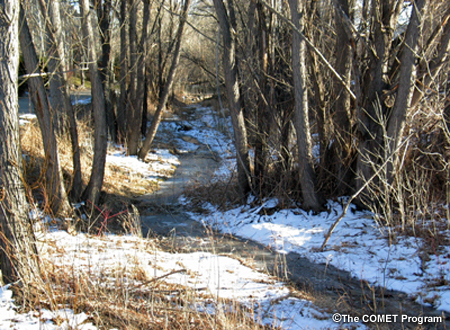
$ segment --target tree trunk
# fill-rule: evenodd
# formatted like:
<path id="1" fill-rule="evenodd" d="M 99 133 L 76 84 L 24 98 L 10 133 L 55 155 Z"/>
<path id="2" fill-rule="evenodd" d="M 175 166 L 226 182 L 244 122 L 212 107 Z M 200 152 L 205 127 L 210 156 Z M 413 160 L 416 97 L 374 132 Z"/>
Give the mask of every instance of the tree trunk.
<path id="1" fill-rule="evenodd" d="M 387 172 L 390 183 L 392 183 L 392 179 L 397 168 L 399 157 L 399 149 L 403 135 L 407 114 L 410 108 L 415 86 L 415 74 L 417 53 L 423 16 L 428 5 L 428 0 L 416 0 L 413 4 L 413 10 L 407 30 L 401 61 L 399 85 L 394 105 L 387 124 L 387 133 L 388 137 L 389 153 L 392 153 L 392 161 L 388 161 L 388 168 Z"/>
<path id="2" fill-rule="evenodd" d="M 138 79 L 137 64 L 138 60 L 137 47 L 137 29 L 138 7 L 138 0 L 128 0 L 130 8 L 129 25 L 129 38 L 130 58 L 129 83 L 127 108 L 126 112 L 127 122 L 126 134 L 127 150 L 127 155 L 137 155 L 140 138 L 140 126 L 142 122 L 142 111 L 139 107 L 139 105 L 135 103 L 138 96 L 137 93 Z"/>
<path id="3" fill-rule="evenodd" d="M 114 59 L 111 55 L 111 33 L 112 5 L 110 0 L 101 1 L 97 0 L 95 5 L 97 9 L 97 14 L 99 23 L 101 44 L 102 54 L 100 62 L 100 75 L 105 94 L 105 106 L 107 127 L 111 141 L 116 142 L 117 138 L 116 118 L 113 109 L 113 105 L 111 101 L 113 91 L 110 87 L 112 87 L 114 74 L 113 74 L 111 69 L 113 60 Z"/>
<path id="4" fill-rule="evenodd" d="M 35 282 L 39 274 L 38 256 L 31 222 L 28 216 L 28 207 L 23 179 L 22 159 L 19 134 L 18 111 L 18 80 L 19 46 L 18 36 L 19 18 L 19 0 L 0 0 L 0 7 L 2 11 L 0 18 L 0 32 L 2 36 L 0 40 L 0 196 L 0 266 L 4 284 L 13 283 L 19 281 L 25 286 Z"/>
<path id="5" fill-rule="evenodd" d="M 40 127 L 43 141 L 45 157 L 43 167 L 45 171 L 44 190 L 49 209 L 55 216 L 61 214 L 70 213 L 70 206 L 64 186 L 57 148 L 57 142 L 54 130 L 53 119 L 50 108 L 42 77 L 38 77 L 29 78 L 28 84 L 35 111 Z M 40 70 L 36 53 L 23 8 L 21 5 L 20 16 L 21 25 L 20 34 L 20 43 L 26 69 L 29 74 L 34 73 L 40 73 Z"/>
<path id="6" fill-rule="evenodd" d="M 350 169 L 354 153 L 352 139 L 353 139 L 352 128 L 352 124 L 354 120 L 353 112 L 351 108 L 351 100 L 350 95 L 343 87 L 341 82 L 335 78 L 333 84 L 333 89 L 336 101 L 333 121 L 334 125 L 334 140 L 332 154 L 333 158 L 330 165 L 332 166 L 331 172 L 336 176 L 336 189 L 338 195 L 343 195 L 349 193 L 348 184 L 351 180 L 352 173 Z M 354 0 L 338 0 L 335 4 L 335 15 L 336 33 L 337 37 L 336 41 L 335 52 L 337 57 L 336 70 L 342 77 L 346 85 L 350 86 L 352 78 L 351 74 L 352 70 L 352 59 L 353 55 L 352 42 L 352 37 L 347 31 L 342 14 L 351 19 L 353 10 Z"/>
<path id="7" fill-rule="evenodd" d="M 98 68 L 94 30 L 92 23 L 92 18 L 95 17 L 89 9 L 89 0 L 80 0 L 80 6 L 83 19 L 84 17 L 83 31 L 84 37 L 87 41 L 88 45 L 88 55 L 89 69 L 91 80 L 92 105 L 94 112 L 94 121 L 95 125 L 94 140 L 94 156 L 91 174 L 89 182 L 83 194 L 83 199 L 89 199 L 94 205 L 98 204 L 103 183 L 106 159 L 107 141 L 107 134 L 105 114 L 105 102 L 103 88 Z"/>
<path id="8" fill-rule="evenodd" d="M 42 13 L 46 22 L 46 30 L 51 44 L 52 42 L 50 55 L 53 59 L 53 68 L 55 75 L 61 86 L 52 86 L 57 89 L 56 93 L 61 93 L 62 105 L 64 109 L 63 115 L 68 117 L 69 123 L 69 131 L 71 140 L 73 169 L 73 179 L 70 191 L 70 195 L 73 201 L 78 201 L 81 195 L 82 189 L 81 163 L 80 158 L 80 152 L 79 148 L 77 124 L 73 107 L 70 97 L 70 91 L 66 73 L 63 72 L 67 69 L 66 56 L 62 31 L 62 26 L 60 12 L 59 0 L 51 1 L 47 2 L 49 6 L 47 7 L 44 0 L 39 0 Z"/>
<path id="9" fill-rule="evenodd" d="M 155 113 L 150 127 L 146 135 L 146 138 L 142 147 L 139 153 L 139 157 L 144 160 L 150 150 L 150 149 L 160 123 L 162 119 L 163 112 L 166 104 L 168 100 L 169 94 L 172 87 L 173 81 L 178 64 L 180 55 L 181 43 L 183 32 L 184 25 L 187 18 L 188 11 L 190 3 L 190 0 L 185 0 L 182 12 L 180 18 L 179 27 L 176 36 L 176 43 L 173 56 L 171 65 L 166 82 Z M 142 70 L 144 73 L 144 66 L 145 62 L 142 62 Z"/>
<path id="10" fill-rule="evenodd" d="M 304 39 L 297 33 L 293 33 L 292 50 L 292 65 L 294 84 L 295 110 L 295 125 L 297 136 L 299 159 L 299 173 L 303 199 L 303 203 L 302 207 L 307 210 L 319 211 L 321 207 L 315 186 L 316 179 L 314 169 L 314 160 L 312 154 L 312 143 L 309 123 L 308 102 L 308 97 L 306 87 L 306 45 Z M 299 0 L 289 0 L 292 22 L 298 30 L 303 31 L 304 27 L 304 21 L 299 12 Z"/>
<path id="11" fill-rule="evenodd" d="M 45 0 L 40 0 L 39 3 L 42 14 L 44 18 L 47 36 L 47 42 L 45 46 L 45 49 L 48 60 L 48 69 L 51 74 L 49 79 L 50 93 L 49 101 L 53 112 L 53 122 L 55 133 L 60 135 L 63 133 L 65 124 L 65 97 L 63 93 L 64 89 L 64 81 L 61 72 L 65 72 L 65 67 L 62 66 L 61 55 L 64 56 L 64 47 L 60 48 L 60 43 L 55 40 L 56 35 L 60 38 L 62 36 L 61 27 L 61 22 L 59 14 L 59 0 L 52 1 L 48 1 L 51 8 L 51 23 L 50 20 L 49 13 L 50 11 L 44 1 Z"/>
<path id="12" fill-rule="evenodd" d="M 387 108 L 384 102 L 380 102 L 383 96 L 383 90 L 390 89 L 388 74 L 389 61 L 392 50 L 392 44 L 393 36 L 404 0 L 395 1 L 387 0 L 372 1 L 371 13 L 372 21 L 370 34 L 373 41 L 369 54 L 370 64 L 362 82 L 362 95 L 365 97 L 361 100 L 361 105 L 358 109 L 358 130 L 361 138 L 358 147 L 358 153 L 356 169 L 356 189 L 357 191 L 365 185 L 367 181 L 373 174 L 373 164 L 382 162 L 383 142 L 383 131 L 382 122 L 387 113 Z M 367 186 L 361 193 L 356 202 L 362 206 L 371 198 L 370 193 Z"/>
<path id="13" fill-rule="evenodd" d="M 120 97 L 116 115 L 117 119 L 118 137 L 118 142 L 123 143 L 126 137 L 126 118 L 127 96 L 127 84 L 128 68 L 127 55 L 128 45 L 126 17 L 127 17 L 127 1 L 121 1 L 120 10 Z"/>
<path id="14" fill-rule="evenodd" d="M 254 152 L 254 190 L 263 197 L 266 184 L 269 148 L 268 141 L 270 126 L 270 112 L 271 108 L 270 97 L 270 88 L 268 78 L 271 74 L 269 72 L 269 65 L 270 49 L 269 49 L 271 33 L 270 29 L 271 25 L 270 18 L 267 20 L 263 5 L 259 3 L 256 5 L 258 16 L 258 30 L 255 34 L 257 39 L 259 68 L 258 77 L 258 84 L 257 89 L 259 89 L 257 105 L 255 112 L 256 128 Z"/>
<path id="15" fill-rule="evenodd" d="M 214 5 L 218 18 L 223 40 L 224 51 L 223 54 L 223 68 L 225 75 L 225 82 L 227 95 L 234 133 L 234 142 L 236 150 L 238 180 L 241 196 L 245 197 L 251 189 L 250 160 L 247 139 L 247 133 L 242 106 L 239 84 L 236 51 L 235 31 L 232 24 L 235 23 L 234 14 L 234 9 L 231 3 L 228 4 L 229 14 L 227 12 L 223 0 L 214 0 Z"/>

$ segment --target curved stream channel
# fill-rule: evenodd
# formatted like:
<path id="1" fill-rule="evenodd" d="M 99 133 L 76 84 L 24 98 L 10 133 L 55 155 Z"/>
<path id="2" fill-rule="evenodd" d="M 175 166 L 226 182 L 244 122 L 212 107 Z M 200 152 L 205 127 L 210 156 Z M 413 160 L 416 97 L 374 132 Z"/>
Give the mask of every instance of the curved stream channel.
<path id="1" fill-rule="evenodd" d="M 178 203 L 178 197 L 193 182 L 206 184 L 220 164 L 217 160 L 217 156 L 210 151 L 206 145 L 197 142 L 199 147 L 196 151 L 178 156 L 182 164 L 177 169 L 174 176 L 160 184 L 160 190 L 156 193 L 139 197 L 140 205 L 145 205 L 145 209 L 141 211 L 141 218 L 144 237 L 154 235 L 164 237 L 163 241 L 167 248 L 175 252 L 187 252 L 202 251 L 226 255 L 240 259 L 250 259 L 257 269 L 268 272 L 290 282 L 299 289 L 308 291 L 317 297 L 322 297 L 333 303 L 337 312 L 360 316 L 364 314 L 405 314 L 409 316 L 431 315 L 436 316 L 443 315 L 439 311 L 420 305 L 409 299 L 406 294 L 377 287 L 371 287 L 365 282 L 352 277 L 346 272 L 329 265 L 313 263 L 296 253 L 291 253 L 282 255 L 256 242 L 215 232 L 190 218 L 184 206 Z M 394 323 L 373 325 L 378 329 L 417 329 L 417 324 L 399 323 Z M 450 329 L 449 314 L 444 325 L 423 325 L 422 329 Z"/>

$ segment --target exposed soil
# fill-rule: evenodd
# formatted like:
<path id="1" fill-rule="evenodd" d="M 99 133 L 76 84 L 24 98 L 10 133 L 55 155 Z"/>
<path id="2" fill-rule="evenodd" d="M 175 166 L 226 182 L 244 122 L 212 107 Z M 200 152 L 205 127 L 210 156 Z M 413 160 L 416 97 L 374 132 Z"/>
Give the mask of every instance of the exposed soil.
<path id="1" fill-rule="evenodd" d="M 217 156 L 206 147 L 197 141 L 199 147 L 196 151 L 178 156 L 181 162 L 174 176 L 161 184 L 161 188 L 157 193 L 140 197 L 143 232 L 144 236 L 156 235 L 163 238 L 164 243 L 168 249 L 177 252 L 207 251 L 231 256 L 240 259 L 246 264 L 251 264 L 256 268 L 270 273 L 288 281 L 301 290 L 305 290 L 317 297 L 315 303 L 331 313 L 336 312 L 360 316 L 366 314 L 392 314 L 414 316 L 441 316 L 442 312 L 418 304 L 411 300 L 404 293 L 371 286 L 368 283 L 352 277 L 346 272 L 329 265 L 313 263 L 296 253 L 282 255 L 256 242 L 215 232 L 190 218 L 185 207 L 178 203 L 178 198 L 191 183 L 206 183 L 218 167 Z M 420 326 L 416 324 L 403 323 L 371 324 L 374 329 L 450 329 L 450 316 L 447 312 L 445 324 L 428 324 Z"/>

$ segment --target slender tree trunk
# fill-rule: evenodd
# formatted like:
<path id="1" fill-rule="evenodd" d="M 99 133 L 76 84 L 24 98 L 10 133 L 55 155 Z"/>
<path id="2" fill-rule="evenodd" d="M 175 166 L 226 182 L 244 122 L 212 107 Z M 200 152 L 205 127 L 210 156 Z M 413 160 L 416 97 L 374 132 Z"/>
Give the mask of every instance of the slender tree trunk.
<path id="1" fill-rule="evenodd" d="M 128 72 L 127 51 L 128 47 L 127 28 L 127 5 L 128 1 L 123 0 L 120 5 L 120 97 L 116 115 L 117 119 L 118 131 L 118 141 L 122 143 L 124 142 L 126 135 L 126 118 L 127 96 L 127 80 Z"/>
<path id="2" fill-rule="evenodd" d="M 54 62 L 55 78 L 57 75 L 60 86 L 53 86 L 57 89 L 56 93 L 61 93 L 61 99 L 63 103 L 63 115 L 68 117 L 69 123 L 69 132 L 71 140 L 73 169 L 73 180 L 71 185 L 70 194 L 73 201 L 78 201 L 81 195 L 82 189 L 82 185 L 81 166 L 77 124 L 73 107 L 70 97 L 70 91 L 66 73 L 64 73 L 67 67 L 65 47 L 62 32 L 62 25 L 61 21 L 59 0 L 52 1 L 48 1 L 48 9 L 44 0 L 39 1 L 42 13 L 46 22 L 46 29 L 51 45 L 53 61 Z"/>
<path id="3" fill-rule="evenodd" d="M 88 55 L 89 69 L 91 80 L 92 105 L 94 112 L 94 121 L 95 125 L 94 140 L 94 156 L 90 180 L 83 194 L 83 199 L 88 199 L 94 204 L 98 204 L 103 183 L 106 159 L 107 141 L 107 132 L 105 114 L 105 102 L 103 88 L 98 68 L 97 61 L 96 47 L 94 35 L 94 30 L 92 22 L 93 15 L 89 8 L 89 0 L 80 0 L 80 6 L 83 19 L 84 17 L 83 31 L 84 37 L 87 41 L 88 45 Z"/>
<path id="4" fill-rule="evenodd" d="M 63 182 L 57 147 L 57 142 L 54 130 L 53 119 L 47 97 L 42 77 L 31 77 L 28 82 L 31 96 L 34 105 L 35 111 L 40 127 L 43 141 L 45 157 L 43 167 L 45 172 L 44 193 L 47 197 L 49 209 L 56 215 L 70 212 L 70 206 Z M 20 43 L 26 69 L 29 74 L 34 73 L 39 73 L 40 71 L 36 53 L 29 29 L 22 6 L 21 5 L 20 16 L 21 25 L 20 34 Z"/>
<path id="5" fill-rule="evenodd" d="M 238 180 L 240 191 L 243 198 L 251 189 L 250 162 L 247 139 L 247 132 L 244 117 L 241 98 L 239 85 L 236 52 L 236 43 L 233 26 L 233 21 L 235 24 L 233 3 L 229 3 L 228 9 L 231 11 L 228 15 L 223 0 L 214 0 L 214 5 L 219 21 L 219 25 L 222 33 L 224 49 L 223 56 L 223 68 L 225 75 L 225 82 L 227 95 L 234 133 L 234 143 L 236 148 Z"/>
<path id="6" fill-rule="evenodd" d="M 111 140 L 116 142 L 117 136 L 116 120 L 111 100 L 113 92 L 110 87 L 113 83 L 113 79 L 114 75 L 111 71 L 113 56 L 111 56 L 111 17 L 112 7 L 111 0 L 107 0 L 101 1 L 97 0 L 96 2 L 97 14 L 99 23 L 102 54 L 100 62 L 100 75 L 105 95 L 105 105 L 107 129 Z"/>
<path id="7" fill-rule="evenodd" d="M 153 141 L 160 123 L 162 119 L 163 112 L 166 104 L 168 100 L 169 94 L 172 87 L 173 81 L 178 64 L 180 55 L 181 43 L 185 21 L 186 21 L 190 3 L 190 0 L 185 0 L 183 8 L 180 19 L 178 30 L 176 36 L 176 43 L 174 51 L 173 56 L 172 62 L 165 85 L 159 100 L 157 109 L 154 116 L 150 127 L 147 133 L 146 138 L 142 147 L 139 153 L 139 158 L 144 159 L 150 150 Z M 143 66 L 142 70 L 144 73 L 144 61 L 141 66 Z"/>
<path id="8" fill-rule="evenodd" d="M 297 33 L 293 33 L 292 50 L 292 65 L 294 84 L 295 108 L 295 125 L 297 136 L 299 159 L 299 173 L 303 199 L 303 203 L 302 207 L 307 210 L 311 210 L 318 211 L 321 206 L 316 190 L 315 185 L 316 178 L 313 165 L 311 133 L 309 124 L 308 99 L 307 91 L 305 87 L 306 83 L 306 45 L 304 39 Z M 304 21 L 299 12 L 299 0 L 289 0 L 292 21 L 298 30 L 303 31 L 304 27 Z"/>
<path id="9" fill-rule="evenodd" d="M 350 94 L 343 88 L 342 83 L 335 78 L 333 86 L 336 97 L 334 116 L 333 120 L 335 133 L 333 147 L 333 158 L 331 162 L 332 171 L 336 177 L 337 185 L 337 192 L 340 196 L 349 192 L 348 187 L 352 177 L 350 168 L 354 157 L 352 126 L 354 119 L 351 102 Z M 352 37 L 347 31 L 342 15 L 346 15 L 346 17 L 351 19 L 353 10 L 354 0 L 338 0 L 335 4 L 335 11 L 336 33 L 337 36 L 335 53 L 337 57 L 336 70 L 342 77 L 346 85 L 350 86 L 352 78 L 351 74 L 352 70 L 352 59 L 353 55 L 352 44 Z"/>
<path id="10" fill-rule="evenodd" d="M 256 112 L 256 130 L 254 153 L 255 153 L 254 162 L 254 188 L 263 198 L 267 177 L 268 139 L 270 127 L 270 92 L 268 77 L 270 76 L 269 71 L 269 48 L 271 31 L 269 31 L 271 24 L 266 22 L 267 18 L 264 11 L 264 7 L 259 2 L 257 5 L 258 20 L 257 43 L 259 47 L 258 52 L 259 69 L 258 80 L 258 86 L 259 90 L 258 101 Z"/>
<path id="11" fill-rule="evenodd" d="M 129 22 L 129 37 L 130 59 L 129 80 L 128 98 L 126 114 L 127 118 L 126 138 L 127 146 L 127 155 L 137 155 L 140 138 L 140 125 L 142 122 L 142 111 L 136 103 L 137 96 L 138 81 L 137 62 L 138 64 L 137 43 L 137 28 L 138 6 L 138 0 L 129 0 L 130 11 Z"/>
<path id="12" fill-rule="evenodd" d="M 64 72 L 66 68 L 62 67 L 61 55 L 64 56 L 64 47 L 59 48 L 59 44 L 55 39 L 56 36 L 62 36 L 61 23 L 59 15 L 59 0 L 51 1 L 47 1 L 52 8 L 52 14 L 57 12 L 58 17 L 52 17 L 51 23 L 48 10 L 44 0 L 40 0 L 39 3 L 43 17 L 44 17 L 47 36 L 47 41 L 45 48 L 48 60 L 47 64 L 49 72 L 51 72 L 51 76 L 49 77 L 50 95 L 49 101 L 53 112 L 53 123 L 56 133 L 60 135 L 63 133 L 65 126 L 65 106 L 64 85 L 64 78 L 60 72 Z"/>
<path id="13" fill-rule="evenodd" d="M 406 34 L 405 43 L 401 59 L 400 77 L 398 90 L 394 106 L 388 120 L 387 132 L 389 141 L 389 152 L 394 153 L 392 161 L 388 162 L 388 174 L 391 184 L 395 173 L 392 172 L 397 170 L 399 150 L 406 122 L 407 115 L 410 108 L 415 86 L 416 61 L 420 32 L 424 14 L 429 2 L 428 0 L 417 0 L 413 2 L 413 10 Z"/>
<path id="14" fill-rule="evenodd" d="M 372 21 L 370 34 L 373 39 L 373 43 L 369 53 L 370 64 L 362 83 L 362 94 L 364 97 L 361 101 L 361 105 L 358 110 L 358 130 L 361 138 L 359 142 L 356 170 L 356 191 L 364 186 L 367 181 L 373 174 L 373 163 L 380 163 L 380 157 L 383 151 L 383 129 L 380 119 L 386 116 L 387 110 L 384 102 L 379 102 L 382 100 L 383 90 L 390 89 L 388 75 L 389 60 L 392 49 L 393 34 L 396 28 L 398 19 L 404 0 L 395 1 L 387 0 L 377 0 L 371 2 L 371 11 Z M 362 205 L 371 199 L 370 193 L 367 186 L 361 193 L 356 202 Z"/>
<path id="15" fill-rule="evenodd" d="M 19 0 L 0 0 L 0 7 L 2 11 L 0 15 L 0 32 L 2 36 L 0 40 L 0 196 L 0 266 L 4 284 L 20 281 L 25 286 L 34 283 L 39 275 L 39 268 L 37 251 L 31 222 L 28 216 L 28 207 L 23 179 L 22 159 L 19 134 L 18 111 L 18 84 L 19 44 L 18 36 L 19 18 Z"/>

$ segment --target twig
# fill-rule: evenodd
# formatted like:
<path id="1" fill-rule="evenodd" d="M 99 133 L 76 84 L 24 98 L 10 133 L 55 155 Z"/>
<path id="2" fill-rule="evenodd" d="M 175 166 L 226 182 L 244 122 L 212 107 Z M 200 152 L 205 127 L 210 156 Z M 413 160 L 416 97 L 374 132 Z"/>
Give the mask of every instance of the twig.
<path id="1" fill-rule="evenodd" d="M 133 289 L 137 289 L 143 286 L 157 281 L 161 279 L 169 276 L 174 274 L 186 272 L 188 270 L 184 269 L 178 269 L 180 270 L 175 270 L 161 276 L 153 278 L 153 279 L 146 281 L 134 287 L 136 288 Z"/>
<path id="2" fill-rule="evenodd" d="M 73 72 L 80 71 L 87 71 L 90 69 L 86 68 L 81 68 L 77 69 L 74 69 L 65 71 L 49 72 L 36 73 L 20 75 L 18 78 L 18 79 L 22 79 L 38 77 L 44 77 L 53 75 L 58 74 Z"/>

